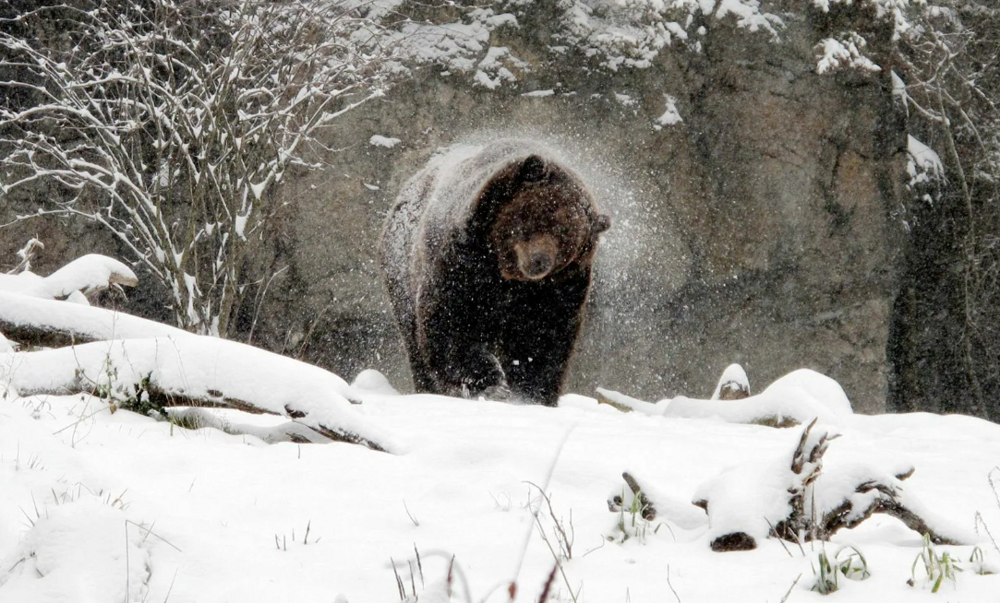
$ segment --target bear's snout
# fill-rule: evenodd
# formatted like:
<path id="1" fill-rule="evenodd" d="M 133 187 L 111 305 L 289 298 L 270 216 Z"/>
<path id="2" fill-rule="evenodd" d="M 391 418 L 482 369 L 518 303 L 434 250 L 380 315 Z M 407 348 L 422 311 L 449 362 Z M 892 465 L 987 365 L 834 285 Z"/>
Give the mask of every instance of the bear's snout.
<path id="1" fill-rule="evenodd" d="M 517 256 L 518 269 L 526 280 L 536 281 L 544 278 L 550 274 L 555 266 L 558 249 L 557 241 L 551 236 L 543 236 L 528 241 L 515 244 L 515 252 Z"/>
<path id="2" fill-rule="evenodd" d="M 527 268 L 522 268 L 522 271 L 530 278 L 541 278 L 551 270 L 553 262 L 550 254 L 543 252 L 534 252 L 531 256 Z"/>

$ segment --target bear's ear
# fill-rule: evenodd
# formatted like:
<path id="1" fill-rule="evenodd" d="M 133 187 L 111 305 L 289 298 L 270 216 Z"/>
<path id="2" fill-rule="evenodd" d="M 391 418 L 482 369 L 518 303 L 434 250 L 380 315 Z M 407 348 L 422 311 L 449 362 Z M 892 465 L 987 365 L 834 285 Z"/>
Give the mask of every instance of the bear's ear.
<path id="1" fill-rule="evenodd" d="M 611 225 L 611 219 L 609 215 L 598 214 L 594 221 L 592 230 L 594 234 L 598 234 L 603 232 L 609 229 Z"/>
<path id="2" fill-rule="evenodd" d="M 536 155 L 529 155 L 522 163 L 518 172 L 518 180 L 523 183 L 540 182 L 546 179 L 546 165 L 544 159 Z"/>

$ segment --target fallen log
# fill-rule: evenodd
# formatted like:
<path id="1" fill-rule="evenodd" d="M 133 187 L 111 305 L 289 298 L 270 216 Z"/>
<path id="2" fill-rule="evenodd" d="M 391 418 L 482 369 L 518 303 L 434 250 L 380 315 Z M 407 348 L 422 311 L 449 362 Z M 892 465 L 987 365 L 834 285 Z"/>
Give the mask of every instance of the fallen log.
<path id="1" fill-rule="evenodd" d="M 320 368 L 243 344 L 215 338 L 186 334 L 179 338 L 164 337 L 96 342 L 65 348 L 32 352 L 0 354 L 0 382 L 6 382 L 20 395 L 91 393 L 107 399 L 116 406 L 132 407 L 139 411 L 173 406 L 224 407 L 250 412 L 284 416 L 331 440 L 360 444 L 374 450 L 392 451 L 398 447 L 389 434 L 373 425 L 352 406 L 361 399 L 343 379 Z"/>
<path id="2" fill-rule="evenodd" d="M 38 298 L 4 291 L 0 291 L 0 331 L 10 340 L 27 349 L 42 347 L 61 347 L 76 344 L 115 339 L 131 339 L 169 336 L 176 338 L 191 335 L 185 331 L 159 323 L 120 312 L 62 301 Z"/>

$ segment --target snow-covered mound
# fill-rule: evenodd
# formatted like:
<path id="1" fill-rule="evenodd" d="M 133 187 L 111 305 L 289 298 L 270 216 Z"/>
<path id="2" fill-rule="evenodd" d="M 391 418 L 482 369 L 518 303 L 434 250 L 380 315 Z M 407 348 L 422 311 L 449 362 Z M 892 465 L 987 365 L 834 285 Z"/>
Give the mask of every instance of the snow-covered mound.
<path id="1" fill-rule="evenodd" d="M 26 516 L 31 524 L 7 558 L 0 579 L 0 590 L 5 601 L 136 601 L 142 599 L 143 587 L 151 579 L 150 551 L 164 546 L 141 525 L 129 522 L 128 515 L 122 509 L 124 501 L 107 499 L 85 491 L 76 495 L 64 493 L 62 499 L 52 493 L 42 516 Z"/>
<path id="2" fill-rule="evenodd" d="M 810 599 L 819 544 L 786 545 L 762 536 L 755 551 L 716 554 L 709 546 L 714 527 L 699 507 L 687 506 L 702 486 L 720 474 L 735 477 L 726 488 L 746 487 L 745 507 L 758 510 L 776 488 L 787 485 L 787 465 L 801 430 L 622 412 L 577 395 L 563 398 L 567 405 L 554 409 L 420 395 L 388 396 L 357 391 L 364 403 L 352 406 L 368 423 L 408 439 L 404 454 L 386 454 L 350 444 L 266 444 L 256 437 L 206 428 L 192 431 L 122 410 L 110 414 L 107 402 L 87 396 L 0 397 L 0 602 L 29 603 L 46 600 L 121 603 L 127 590 L 132 599 L 175 603 L 260 602 L 298 600 L 380 601 L 400 596 L 391 559 L 409 597 L 415 585 L 421 601 L 443 600 L 451 560 L 453 600 L 506 601 L 508 583 L 517 581 L 519 601 L 536 601 L 554 564 L 532 512 L 557 552 L 556 521 L 572 536 L 572 559 L 562 560 L 565 580 L 559 574 L 548 601 L 564 601 L 581 586 L 588 601 L 663 601 L 673 587 L 682 601 L 731 602 L 738 584 L 740 600 L 767 601 Z M 1000 479 L 1000 426 L 969 417 L 916 414 L 893 416 L 843 415 L 822 467 L 830 481 L 856 479 L 857 466 L 874 466 L 889 476 L 905 465 L 917 468 L 905 483 L 906 494 L 970 533 L 981 513 L 980 532 L 965 546 L 938 547 L 966 569 L 933 597 L 921 575 L 908 587 L 922 538 L 893 518 L 877 514 L 854 529 L 835 533 L 829 551 L 850 543 L 865 555 L 872 577 L 860 582 L 841 580 L 844 601 L 992 601 L 1000 590 L 1000 575 L 978 575 L 968 560 L 978 545 L 989 563 L 1000 559 L 982 526 L 1000 531 L 1000 511 L 987 478 Z M 608 509 L 608 493 L 623 491 L 622 471 L 633 473 L 662 506 L 652 522 Z M 280 363 L 253 366 L 278 382 L 300 379 Z M 193 375 L 212 373 L 212 352 L 206 351 Z M 526 482 L 535 483 L 549 495 L 552 510 Z M 771 463 L 782 473 L 755 472 Z M 229 428 L 240 422 L 226 414 Z M 718 490 L 705 495 L 720 502 Z"/>
<path id="3" fill-rule="evenodd" d="M 354 389 L 385 395 L 398 395 L 399 393 L 382 373 L 373 369 L 367 369 L 360 372 L 355 378 L 351 385 Z"/>
<path id="4" fill-rule="evenodd" d="M 11 342 L 0 332 L 0 353 L 3 353 L 15 351 L 17 346 L 12 342 Z"/>
<path id="5" fill-rule="evenodd" d="M 556 408 L 400 394 L 377 370 L 362 371 L 351 384 L 322 369 L 238 343 L 190 334 L 126 315 L 8 291 L 0 293 L 0 322 L 5 328 L 54 330 L 105 341 L 23 353 L 0 337 L 0 601 L 7 603 L 168 600 L 174 603 L 295 600 L 374 601 L 397 595 L 408 601 L 506 601 L 512 582 L 520 600 L 537 600 L 555 563 L 561 566 L 547 600 L 568 601 L 584 587 L 589 601 L 662 601 L 665 573 L 680 600 L 731 602 L 735 583 L 743 600 L 812 597 L 814 549 L 787 546 L 769 536 L 776 521 L 787 539 L 795 507 L 807 499 L 823 517 L 842 512 L 850 528 L 829 532 L 833 547 L 849 544 L 867 557 L 871 578 L 842 586 L 857 600 L 916 601 L 935 579 L 914 574 L 914 559 L 925 552 L 920 534 L 906 526 L 927 527 L 962 545 L 939 548 L 970 570 L 943 585 L 965 601 L 986 601 L 1000 591 L 1000 577 L 972 571 L 997 565 L 1000 552 L 987 529 L 999 530 L 1000 427 L 977 419 L 931 415 L 855 416 L 839 383 L 809 370 L 794 371 L 753 397 L 725 400 L 722 390 L 749 391 L 749 380 L 739 367 L 726 369 L 714 400 L 676 398 L 653 404 L 601 389 L 602 401 L 567 394 Z M 121 409 L 153 397 L 229 408 L 168 408 L 169 422 Z M 753 551 L 714 553 L 716 538 L 737 532 L 753 539 Z M 810 457 L 796 468 L 804 442 L 826 443 L 833 427 L 840 436 L 822 459 Z M 743 423 L 805 424 L 818 418 L 817 434 Z M 945 451 L 962 450 L 961 463 Z M 270 414 L 250 416 L 233 408 Z"/>

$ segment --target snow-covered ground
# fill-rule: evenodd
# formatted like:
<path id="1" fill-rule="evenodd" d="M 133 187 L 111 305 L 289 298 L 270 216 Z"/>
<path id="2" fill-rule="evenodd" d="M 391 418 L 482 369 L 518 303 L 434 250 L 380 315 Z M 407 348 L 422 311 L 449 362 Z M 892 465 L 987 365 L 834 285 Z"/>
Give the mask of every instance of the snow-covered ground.
<path id="1" fill-rule="evenodd" d="M 727 367 L 711 400 L 678 397 L 654 403 L 599 389 L 599 398 L 564 395 L 558 408 L 398 393 L 378 372 L 365 371 L 351 384 L 327 371 L 240 344 L 188 334 L 125 315 L 41 297 L 65 297 L 69 289 L 25 291 L 21 284 L 59 281 L 30 276 L 0 282 L 0 323 L 23 334 L 37 328 L 97 340 L 70 348 L 19 351 L 0 337 L 0 602 L 347 602 L 538 601 L 551 573 L 548 601 L 632 602 L 815 601 L 820 552 L 834 560 L 863 555 L 870 577 L 856 581 L 839 574 L 832 601 L 1000 601 L 1000 575 L 980 572 L 999 568 L 1000 496 L 1000 426 L 970 417 L 923 414 L 856 416 L 838 383 L 813 371 L 797 370 L 753 395 L 742 367 Z M 825 542 L 787 542 L 767 537 L 770 527 L 783 528 L 795 487 L 824 514 L 849 500 L 848 520 L 875 501 L 903 505 L 937 535 L 963 544 L 926 549 L 921 536 L 893 517 L 879 513 Z M 233 410 L 193 410 L 173 415 L 183 425 L 198 417 L 215 428 L 188 429 L 117 407 L 160 394 L 272 413 L 258 417 Z M 108 286 L 113 276 L 104 260 L 91 258 L 59 278 L 85 289 Z M 954 560 L 959 570 L 937 583 L 927 578 L 921 557 Z M 712 546 L 736 531 L 757 543 L 749 552 L 713 552 Z M 639 484 L 657 512 L 648 522 L 638 512 L 623 474 Z M 802 480 L 817 468 L 819 477 L 803 491 Z M 793 455 L 801 446 L 803 463 L 793 472 Z M 806 438 L 803 425 L 819 419 Z M 726 401 L 723 391 L 747 397 Z M 361 443 L 330 442 L 328 436 Z"/>
<path id="2" fill-rule="evenodd" d="M 530 510 L 542 506 L 541 525 L 558 552 L 551 514 L 531 483 L 546 489 L 556 516 L 572 534 L 572 558 L 564 563 L 565 576 L 580 601 L 782 601 L 822 600 L 811 588 L 819 544 L 787 545 L 767 538 L 753 552 L 711 552 L 708 525 L 657 517 L 644 531 L 620 544 L 619 514 L 608 511 L 607 498 L 623 490 L 622 472 L 626 470 L 665 496 L 690 501 L 698 487 L 727 468 L 791 455 L 802 430 L 727 423 L 717 418 L 690 419 L 621 412 L 583 397 L 567 396 L 557 409 L 421 395 L 401 396 L 367 393 L 358 410 L 368 421 L 405 438 L 405 452 L 389 454 L 350 444 L 266 444 L 255 437 L 207 429 L 191 431 L 125 411 L 109 413 L 107 402 L 85 396 L 7 397 L 0 402 L 0 595 L 2 602 L 83 601 L 118 603 L 128 601 L 212 602 L 337 601 L 363 602 L 400 600 L 392 559 L 408 595 L 414 583 L 422 601 L 444 601 L 433 584 L 443 581 L 453 556 L 454 601 L 465 601 L 466 583 L 472 601 L 509 601 L 507 583 L 517 580 L 517 601 L 536 601 L 554 562 L 538 531 Z M 883 467 L 912 464 L 917 472 L 904 484 L 927 507 L 974 537 L 990 563 L 1000 560 L 986 533 L 974 534 L 976 512 L 1000 536 L 1000 509 L 987 477 L 1000 460 L 1000 426 L 964 416 L 914 415 L 843 417 L 826 457 L 826 471 L 858 460 Z M 872 577 L 856 582 L 842 578 L 832 601 L 997 601 L 1000 575 L 976 575 L 970 564 L 935 595 L 918 578 L 915 588 L 907 585 L 922 539 L 895 519 L 878 514 L 853 531 L 841 531 L 824 547 L 831 553 L 848 543 L 865 555 Z M 551 601 L 571 601 L 564 578 L 557 576 Z M 966 562 L 974 546 L 936 547 Z"/>

